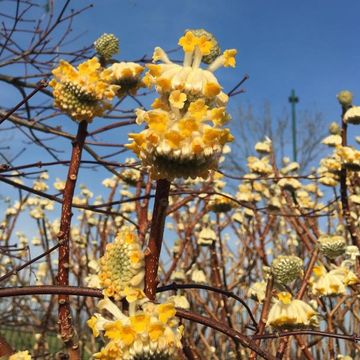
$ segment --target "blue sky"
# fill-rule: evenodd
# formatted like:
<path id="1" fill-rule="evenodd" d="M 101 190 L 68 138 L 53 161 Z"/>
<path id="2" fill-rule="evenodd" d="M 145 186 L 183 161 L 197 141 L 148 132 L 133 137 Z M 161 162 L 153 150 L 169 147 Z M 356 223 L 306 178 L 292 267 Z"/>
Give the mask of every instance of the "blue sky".
<path id="1" fill-rule="evenodd" d="M 119 36 L 121 43 L 121 58 L 134 59 L 141 57 L 144 53 L 151 54 L 154 46 L 160 46 L 166 49 L 174 48 L 179 37 L 186 28 L 205 28 L 216 36 L 222 48 L 238 48 L 238 65 L 235 71 L 227 69 L 219 74 L 224 87 L 228 89 L 246 73 L 250 75 L 250 80 L 245 85 L 247 92 L 233 100 L 230 106 L 235 109 L 238 104 L 250 102 L 254 107 L 260 107 L 265 99 L 270 100 L 274 116 L 288 105 L 287 100 L 290 90 L 294 87 L 300 98 L 299 109 L 315 109 L 324 113 L 330 122 L 340 113 L 335 97 L 337 91 L 347 88 L 360 96 L 360 48 L 358 44 L 360 25 L 358 18 L 360 11 L 360 2 L 356 0 L 304 0 L 300 1 L 282 0 L 234 0 L 230 1 L 198 0 L 169 1 L 163 0 L 150 1 L 128 0 L 104 0 L 94 2 L 94 8 L 83 15 L 77 25 L 82 29 L 87 29 L 86 39 L 91 40 L 104 32 L 112 32 Z M 77 6 L 88 1 L 77 1 Z"/>
<path id="2" fill-rule="evenodd" d="M 265 99 L 270 102 L 274 118 L 281 115 L 284 108 L 289 109 L 288 99 L 291 89 L 295 89 L 300 99 L 298 111 L 307 110 L 322 112 L 328 122 L 338 119 L 340 109 L 335 97 L 340 90 L 348 89 L 354 92 L 356 102 L 360 96 L 360 49 L 359 44 L 360 24 L 359 20 L 360 0 L 304 0 L 300 1 L 282 0 L 229 0 L 225 1 L 205 0 L 184 0 L 180 1 L 168 0 L 98 0 L 93 2 L 95 6 L 75 19 L 73 34 L 84 33 L 81 38 L 68 44 L 67 50 L 76 49 L 91 43 L 104 32 L 116 34 L 120 39 L 120 54 L 118 58 L 124 60 L 133 60 L 141 58 L 145 54 L 151 56 L 154 46 L 160 46 L 167 50 L 176 47 L 178 39 L 186 28 L 205 28 L 216 36 L 222 49 L 236 48 L 238 52 L 236 69 L 224 69 L 216 73 L 225 90 L 229 90 L 247 73 L 251 78 L 245 83 L 246 93 L 233 98 L 229 105 L 236 127 L 236 109 L 241 105 L 251 104 L 261 113 Z M 39 148 L 32 152 L 27 152 L 17 160 L 16 164 L 23 164 L 30 161 L 47 160 L 47 154 Z M 126 139 L 127 128 L 99 137 L 100 140 Z M 8 104 L 15 103 L 21 99 L 16 91 L 8 92 L 2 91 L 3 100 L 9 99 Z M 65 116 L 62 125 L 75 133 L 75 125 Z M 78 8 L 90 4 L 88 0 L 73 0 L 72 6 Z M 105 120 L 98 120 L 90 125 L 90 131 L 104 124 Z M 57 173 L 51 176 L 53 181 L 56 176 L 64 177 L 64 168 L 57 168 Z M 5 135 L 9 139 L 17 139 L 18 132 Z M 60 146 L 65 150 L 70 148 L 70 143 L 65 142 Z M 183 53 L 179 52 L 173 55 L 181 59 Z M 351 126 L 350 135 L 355 134 L 355 129 Z M 60 157 L 68 158 L 67 151 Z M 96 188 L 100 182 L 100 173 L 97 184 L 93 184 Z M 18 146 L 20 150 L 24 145 L 19 142 Z M 101 178 L 108 176 L 102 173 Z M 2 184 L 1 188 L 9 187 Z"/>
<path id="3" fill-rule="evenodd" d="M 73 34 L 84 33 L 81 38 L 69 44 L 67 50 L 76 49 L 91 43 L 104 32 L 116 34 L 120 39 L 120 60 L 137 60 L 145 54 L 151 56 L 154 46 L 160 46 L 167 50 L 176 48 L 178 39 L 186 28 L 205 28 L 216 36 L 222 49 L 236 48 L 238 52 L 236 69 L 223 69 L 217 73 L 220 81 L 226 90 L 230 89 L 247 73 L 251 78 L 245 83 L 246 93 L 233 98 L 228 106 L 234 116 L 239 106 L 250 104 L 261 113 L 265 99 L 270 102 L 274 118 L 281 115 L 284 108 L 289 109 L 288 99 L 291 89 L 295 89 L 300 99 L 298 110 L 309 110 L 323 113 L 328 122 L 339 119 L 340 109 L 335 97 L 341 89 L 351 90 L 360 105 L 360 48 L 359 44 L 360 24 L 360 0 L 225 0 L 221 2 L 213 0 L 94 0 L 94 7 L 75 19 Z M 92 173 L 90 179 L 88 170 L 80 174 L 79 183 L 86 183 L 95 194 L 101 192 L 101 180 L 108 175 L 103 172 Z M 41 148 L 33 146 L 34 151 L 27 151 L 15 162 L 19 165 L 29 162 L 51 160 Z M 1 102 L 11 106 L 21 100 L 17 92 L 5 90 L 0 83 Z M 19 132 L 1 134 L 8 142 L 17 143 L 18 150 L 25 146 L 19 140 Z M 50 170 L 52 184 L 56 177 L 65 178 L 66 167 L 58 167 Z M 122 129 L 98 139 L 112 141 L 112 137 L 126 139 L 126 132 Z M 71 147 L 69 142 L 62 142 L 60 146 L 65 152 L 59 156 L 67 159 Z M 74 133 L 76 125 L 64 117 L 63 126 Z M 13 193 L 8 185 L 0 184 L 0 193 L 7 196 Z M 72 5 L 77 8 L 89 4 L 89 0 L 73 0 Z M 105 120 L 97 120 L 89 126 L 91 130 L 103 125 Z M 30 227 L 34 224 L 26 222 L 27 231 L 31 232 Z M 182 57 L 181 51 L 173 56 Z M 350 136 L 355 132 L 352 126 Z"/>

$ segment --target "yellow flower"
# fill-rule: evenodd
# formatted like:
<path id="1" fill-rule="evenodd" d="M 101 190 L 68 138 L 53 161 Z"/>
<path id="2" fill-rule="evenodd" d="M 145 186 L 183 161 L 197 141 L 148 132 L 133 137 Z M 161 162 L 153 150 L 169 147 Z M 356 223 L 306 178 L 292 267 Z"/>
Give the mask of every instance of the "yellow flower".
<path id="1" fill-rule="evenodd" d="M 160 109 L 156 109 L 145 112 L 138 112 L 138 123 L 146 122 L 149 127 L 139 134 L 129 134 L 129 138 L 134 141 L 126 146 L 133 151 L 140 159 L 143 165 L 149 168 L 154 179 L 165 178 L 171 179 L 179 177 L 195 177 L 200 176 L 206 178 L 211 170 L 216 168 L 224 145 L 234 139 L 228 130 L 210 126 L 205 123 L 211 118 L 211 112 L 202 98 L 190 103 L 187 109 L 173 109 L 173 111 L 167 111 Z M 168 106 L 173 106 L 170 102 Z"/>
<path id="2" fill-rule="evenodd" d="M 174 108 L 181 109 L 184 107 L 185 102 L 187 98 L 186 94 L 181 92 L 180 90 L 175 90 L 173 91 L 172 91 L 169 97 L 169 101 L 170 103 Z"/>
<path id="3" fill-rule="evenodd" d="M 167 322 L 169 319 L 174 317 L 176 313 L 175 307 L 173 303 L 166 303 L 158 305 L 157 310 L 159 318 L 162 323 L 167 323 Z"/>
<path id="4" fill-rule="evenodd" d="M 206 178 L 211 170 L 215 170 L 222 155 L 222 150 L 226 143 L 234 140 L 229 130 L 220 128 L 230 119 L 225 107 L 229 97 L 221 91 L 221 87 L 213 73 L 215 68 L 205 70 L 199 67 L 204 55 L 208 60 L 219 52 L 216 41 L 211 34 L 201 29 L 196 30 L 188 30 L 179 41 L 185 52 L 183 65 L 172 63 L 161 48 L 156 47 L 153 56 L 153 61 L 161 61 L 161 64 L 147 64 L 149 70 L 146 76 L 148 85 L 151 81 L 160 97 L 152 103 L 153 111 L 136 110 L 136 124 L 146 123 L 148 127 L 139 134 L 130 134 L 129 138 L 134 141 L 126 146 L 140 158 L 143 166 L 147 168 L 154 179 L 194 178 L 199 177 Z M 235 55 L 234 50 L 218 57 L 216 68 L 225 64 L 232 62 L 231 58 Z"/>
<path id="5" fill-rule="evenodd" d="M 313 268 L 313 275 L 310 280 L 312 292 L 313 295 L 318 296 L 333 296 L 342 295 L 346 293 L 346 286 L 358 283 L 359 280 L 354 273 L 345 267 L 336 267 L 332 270 L 328 272 L 323 265 L 318 265 Z"/>
<path id="6" fill-rule="evenodd" d="M 338 157 L 339 161 L 347 168 L 351 170 L 358 171 L 360 170 L 360 151 L 348 146 L 337 146 L 336 149 L 335 156 Z"/>
<path id="7" fill-rule="evenodd" d="M 68 62 L 61 60 L 57 68 L 52 71 L 54 77 L 49 84 L 53 89 L 54 101 L 54 105 L 59 108 L 73 119 L 79 121 L 85 120 L 91 122 L 95 116 L 101 116 L 110 105 L 108 100 L 112 100 L 120 86 L 110 84 L 108 70 L 102 70 L 99 62 L 97 58 L 92 58 L 79 65 L 77 70 Z"/>
<path id="8" fill-rule="evenodd" d="M 16 353 L 15 353 L 9 356 L 8 360 L 31 360 L 31 357 L 28 351 L 21 351 Z"/>
<path id="9" fill-rule="evenodd" d="M 213 61 L 214 55 L 219 53 L 217 43 L 211 34 L 203 30 L 189 30 L 185 34 L 179 41 L 179 45 L 182 46 L 185 53 L 184 61 L 182 66 L 171 62 L 164 51 L 158 47 L 154 50 L 153 61 L 160 61 L 164 64 L 154 65 L 147 65 L 150 75 L 145 78 L 148 85 L 152 82 L 156 89 L 160 93 L 167 93 L 175 90 L 179 90 L 193 96 L 204 96 L 209 99 L 215 99 L 220 103 L 225 104 L 229 98 L 221 91 L 221 87 L 213 73 L 217 69 L 221 66 L 235 66 L 235 60 L 236 50 L 226 50 L 223 55 L 219 56 Z M 205 70 L 200 68 L 200 64 L 204 57 L 207 63 L 211 62 L 210 66 Z"/>
<path id="10" fill-rule="evenodd" d="M 198 43 L 198 39 L 191 31 L 187 31 L 184 36 L 182 36 L 179 40 L 178 45 L 182 46 L 185 53 L 186 52 L 190 52 L 194 51 L 196 45 L 197 47 Z"/>
<path id="11" fill-rule="evenodd" d="M 150 317 L 149 315 L 142 312 L 139 312 L 135 314 L 137 315 L 130 316 L 130 322 L 133 329 L 138 333 L 142 333 L 148 331 L 148 330 L 150 323 Z"/>
<path id="12" fill-rule="evenodd" d="M 105 299 L 99 302 L 99 308 L 108 310 L 114 319 L 106 319 L 99 314 L 97 314 L 88 321 L 88 325 L 93 329 L 97 329 L 96 336 L 100 331 L 104 333 L 107 343 L 94 357 L 98 359 L 121 359 L 125 360 L 146 359 L 173 359 L 176 355 L 177 351 L 181 348 L 181 339 L 183 331 L 175 317 L 175 311 L 174 304 L 170 302 L 158 305 L 150 302 L 137 302 L 129 306 L 129 316 L 125 315 L 117 306 L 108 299 Z"/>
<path id="13" fill-rule="evenodd" d="M 224 53 L 224 66 L 227 67 L 235 67 L 236 63 L 235 57 L 237 53 L 237 50 L 235 49 L 231 49 L 229 50 L 225 50 Z"/>
<path id="14" fill-rule="evenodd" d="M 214 212 L 219 213 L 225 213 L 238 206 L 238 205 L 235 201 L 230 198 L 231 196 L 227 194 L 229 197 L 218 194 L 212 196 L 208 205 L 208 209 Z"/>
<path id="15" fill-rule="evenodd" d="M 291 294 L 287 292 L 281 292 L 277 295 L 278 299 L 271 308 L 268 317 L 267 321 L 266 326 L 271 326 L 277 328 L 295 328 L 313 326 L 317 326 L 317 314 L 312 307 L 303 301 L 297 299 L 293 300 Z"/>

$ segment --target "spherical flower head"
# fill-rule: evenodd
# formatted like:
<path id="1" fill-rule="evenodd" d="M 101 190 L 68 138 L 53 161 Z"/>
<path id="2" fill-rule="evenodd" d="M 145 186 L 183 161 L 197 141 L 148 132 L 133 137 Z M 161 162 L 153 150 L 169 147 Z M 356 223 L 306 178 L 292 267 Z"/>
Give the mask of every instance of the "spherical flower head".
<path id="1" fill-rule="evenodd" d="M 108 342 L 106 346 L 98 353 L 93 355 L 96 359 L 121 359 L 125 360 L 146 359 L 162 359 L 164 360 L 177 359 L 177 353 L 181 346 L 181 339 L 183 330 L 175 316 L 176 312 L 174 303 L 169 301 L 158 305 L 148 302 L 142 305 L 129 308 L 129 316 L 125 315 L 118 307 L 107 298 L 99 302 L 99 308 L 105 309 L 113 315 L 113 319 L 108 319 L 103 317 L 99 314 L 95 314 L 88 322 L 89 327 L 93 330 L 93 334 L 97 337 L 103 332 L 105 338 Z"/>
<path id="2" fill-rule="evenodd" d="M 352 104 L 352 94 L 351 92 L 347 90 L 343 90 L 337 94 L 337 98 L 339 102 L 342 106 L 342 107 L 347 108 L 351 106 Z"/>
<path id="3" fill-rule="evenodd" d="M 98 54 L 107 61 L 111 59 L 113 56 L 119 52 L 119 39 L 113 34 L 109 34 L 105 33 L 99 37 L 94 43 L 94 47 L 97 53 Z"/>
<path id="4" fill-rule="evenodd" d="M 266 326 L 270 326 L 275 328 L 284 329 L 288 329 L 310 327 L 318 325 L 317 314 L 312 307 L 303 301 L 297 299 L 293 300 L 291 294 L 287 292 L 280 292 L 277 296 L 278 300 L 270 309 L 267 321 Z"/>
<path id="5" fill-rule="evenodd" d="M 319 248 L 321 253 L 327 257 L 331 259 L 334 259 L 339 256 L 345 253 L 346 243 L 345 239 L 343 236 L 333 235 L 323 235 L 319 237 L 318 242 Z"/>
<path id="6" fill-rule="evenodd" d="M 116 237 L 113 243 L 108 244 L 104 255 L 100 260 L 100 269 L 99 276 L 102 287 L 103 286 L 105 295 L 114 297 L 116 299 L 125 298 L 130 302 L 144 297 L 143 291 L 144 269 L 144 256 L 136 234 L 127 228 L 124 228 Z"/>
<path id="7" fill-rule="evenodd" d="M 208 42 L 208 47 L 209 45 L 210 50 L 208 54 L 204 54 L 202 58 L 202 62 L 206 64 L 210 64 L 221 54 L 221 50 L 217 41 L 213 34 L 209 32 L 204 29 L 189 29 L 185 30 L 185 34 L 188 32 L 192 33 L 192 34 L 203 42 Z"/>
<path id="8" fill-rule="evenodd" d="M 9 356 L 8 360 L 31 360 L 31 356 L 28 351 L 20 351 Z"/>
<path id="9" fill-rule="evenodd" d="M 144 68 L 140 65 L 136 63 L 132 62 L 122 62 L 118 63 L 115 63 L 108 68 L 108 70 L 110 73 L 110 79 L 111 83 L 119 86 L 119 89 L 117 93 L 119 97 L 123 96 L 127 94 L 136 95 L 137 90 L 141 87 L 145 86 L 142 81 L 141 76 L 143 72 Z"/>
<path id="10" fill-rule="evenodd" d="M 303 272 L 303 260 L 296 256 L 285 256 L 281 255 L 274 259 L 271 265 L 271 272 L 273 275 L 276 282 L 284 285 L 289 283 L 302 276 Z"/>
<path id="11" fill-rule="evenodd" d="M 332 122 L 329 127 L 329 131 L 331 135 L 340 135 L 341 133 L 341 128 L 337 122 Z"/>
<path id="12" fill-rule="evenodd" d="M 53 89 L 54 101 L 54 106 L 58 108 L 75 120 L 91 122 L 95 116 L 100 116 L 110 107 L 109 100 L 112 100 L 118 89 L 118 85 L 112 85 L 108 82 L 109 78 L 107 70 L 102 70 L 99 62 L 97 58 L 92 58 L 79 65 L 77 69 L 67 62 L 62 60 L 57 68 L 52 71 L 54 77 L 49 84 Z"/>
<path id="13" fill-rule="evenodd" d="M 360 123 L 360 106 L 356 106 L 352 107 L 348 110 L 346 112 L 344 116 L 344 122 L 350 124 L 359 125 Z"/>
<path id="14" fill-rule="evenodd" d="M 215 170 L 222 154 L 222 149 L 226 143 L 234 140 L 228 129 L 220 128 L 229 119 L 224 107 L 218 108 L 210 108 L 203 99 L 199 99 L 184 106 L 181 94 L 175 90 L 168 98 L 161 98 L 153 104 L 154 110 L 145 111 L 138 109 L 136 122 L 140 124 L 144 122 L 148 125 L 147 129 L 138 134 L 129 134 L 129 138 L 133 140 L 132 144 L 127 145 L 141 160 L 143 166 L 149 169 L 153 178 L 157 179 L 194 178 L 198 177 L 207 178 L 211 170 Z"/>

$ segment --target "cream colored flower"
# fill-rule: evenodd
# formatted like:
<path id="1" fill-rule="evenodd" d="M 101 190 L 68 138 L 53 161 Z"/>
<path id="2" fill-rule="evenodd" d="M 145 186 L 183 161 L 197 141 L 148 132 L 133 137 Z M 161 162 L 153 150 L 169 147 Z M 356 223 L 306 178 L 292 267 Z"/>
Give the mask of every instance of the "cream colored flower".
<path id="1" fill-rule="evenodd" d="M 358 171 L 360 170 L 360 151 L 348 146 L 337 146 L 336 151 L 336 156 L 338 156 L 340 162 L 347 168 L 351 170 Z"/>
<path id="2" fill-rule="evenodd" d="M 175 307 L 173 302 L 168 302 L 158 305 L 148 302 L 141 305 L 130 306 L 128 316 L 123 313 L 118 307 L 107 298 L 99 302 L 98 307 L 107 311 L 112 315 L 112 319 L 108 319 L 97 313 L 87 321 L 88 325 L 92 330 L 95 337 L 98 337 L 101 332 L 107 341 L 106 346 L 101 349 L 98 353 L 94 354 L 94 358 L 103 360 L 116 359 L 128 360 L 147 359 L 176 359 L 176 353 L 181 348 L 182 326 L 178 326 L 178 321 L 175 317 Z"/>
<path id="3" fill-rule="evenodd" d="M 272 146 L 272 141 L 268 138 L 261 142 L 257 142 L 255 145 L 255 150 L 260 153 L 267 154 L 268 154 L 271 152 Z"/>
<path id="4" fill-rule="evenodd" d="M 198 245 L 206 246 L 210 246 L 217 238 L 217 236 L 214 230 L 213 230 L 209 227 L 205 227 L 199 233 L 197 241 Z"/>
<path id="5" fill-rule="evenodd" d="M 247 293 L 247 296 L 261 303 L 263 302 L 265 298 L 266 288 L 267 284 L 266 281 L 262 280 L 263 281 L 253 283 L 250 287 Z"/>
<path id="6" fill-rule="evenodd" d="M 360 124 L 360 107 L 358 106 L 354 106 L 347 110 L 344 116 L 344 122 L 347 123 L 352 124 L 356 124 L 354 125 Z"/>
<path id="7" fill-rule="evenodd" d="M 271 308 L 268 317 L 267 321 L 266 326 L 271 326 L 275 328 L 283 328 L 287 329 L 292 328 L 299 328 L 306 327 L 317 326 L 317 314 L 312 307 L 303 301 L 297 299 L 293 300 L 291 294 L 287 292 L 280 292 L 277 296 L 278 299 L 275 303 Z"/>
<path id="8" fill-rule="evenodd" d="M 210 171 L 216 169 L 220 160 L 225 144 L 234 140 L 229 130 L 221 128 L 231 119 L 225 108 L 228 98 L 223 92 L 213 72 L 220 66 L 233 66 L 235 53 L 231 51 L 226 51 L 213 62 L 207 70 L 200 69 L 200 64 L 203 56 L 210 54 L 214 44 L 212 38 L 202 32 L 188 31 L 179 41 L 185 52 L 185 56 L 183 65 L 172 63 L 161 48 L 156 48 L 153 57 L 154 61 L 162 61 L 162 64 L 147 64 L 149 71 L 143 80 L 149 87 L 154 86 L 159 95 L 152 105 L 153 110 L 145 111 L 141 109 L 136 109 L 136 120 L 138 124 L 147 123 L 147 128 L 139 134 L 128 134 L 133 143 L 127 145 L 140 159 L 144 167 L 148 168 L 153 178 L 157 179 L 194 178 L 198 177 L 207 178 Z"/>
<path id="9" fill-rule="evenodd" d="M 144 69 L 141 65 L 133 62 L 121 62 L 112 64 L 108 69 L 110 72 L 110 82 L 115 85 L 120 86 L 116 94 L 120 97 L 128 93 L 135 95 L 138 89 L 144 85 L 141 80 L 141 76 Z"/>
<path id="10" fill-rule="evenodd" d="M 192 282 L 197 283 L 207 283 L 207 279 L 205 274 L 203 270 L 196 268 L 195 268 L 192 270 L 191 277 Z"/>
<path id="11" fill-rule="evenodd" d="M 345 267 L 336 267 L 332 270 L 328 272 L 323 265 L 319 265 L 314 267 L 313 271 L 313 275 L 310 280 L 312 292 L 315 296 L 333 296 L 342 295 L 346 293 L 346 286 L 355 284 L 360 282 L 357 277 L 352 271 Z"/>
<path id="12" fill-rule="evenodd" d="M 322 140 L 322 144 L 327 145 L 333 147 L 337 147 L 335 146 L 341 145 L 342 141 L 342 139 L 340 135 L 330 135 L 328 136 Z"/>

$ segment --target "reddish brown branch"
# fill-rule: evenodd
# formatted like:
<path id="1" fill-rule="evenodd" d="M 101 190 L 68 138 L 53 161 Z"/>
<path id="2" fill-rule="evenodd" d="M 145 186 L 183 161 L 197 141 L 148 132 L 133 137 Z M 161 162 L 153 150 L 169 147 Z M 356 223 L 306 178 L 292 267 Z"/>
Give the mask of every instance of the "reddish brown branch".
<path id="1" fill-rule="evenodd" d="M 150 236 L 148 245 L 145 256 L 145 293 L 149 299 L 154 300 L 156 293 L 156 288 L 158 284 L 157 274 L 158 270 L 160 254 L 162 245 L 165 222 L 167 208 L 168 206 L 168 198 L 170 187 L 170 183 L 167 179 L 162 179 L 157 181 L 156 191 L 153 211 L 152 218 Z"/>
<path id="2" fill-rule="evenodd" d="M 59 260 L 57 280 L 59 286 L 67 286 L 69 282 L 70 252 L 70 235 L 72 211 L 72 205 L 75 188 L 81 159 L 82 151 L 87 133 L 87 121 L 82 121 L 79 125 L 77 135 L 73 145 L 73 149 L 66 182 L 65 187 L 61 214 L 60 229 L 58 236 L 59 241 L 61 244 L 59 247 Z M 80 359 L 78 344 L 76 340 L 74 342 L 74 331 L 71 320 L 71 311 L 70 307 L 69 296 L 65 295 L 60 295 L 58 300 L 59 306 L 58 316 L 59 322 L 59 333 L 67 348 L 71 360 Z"/>

